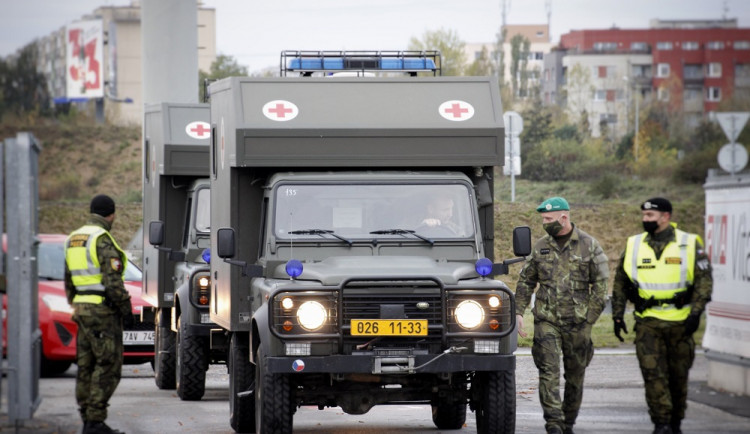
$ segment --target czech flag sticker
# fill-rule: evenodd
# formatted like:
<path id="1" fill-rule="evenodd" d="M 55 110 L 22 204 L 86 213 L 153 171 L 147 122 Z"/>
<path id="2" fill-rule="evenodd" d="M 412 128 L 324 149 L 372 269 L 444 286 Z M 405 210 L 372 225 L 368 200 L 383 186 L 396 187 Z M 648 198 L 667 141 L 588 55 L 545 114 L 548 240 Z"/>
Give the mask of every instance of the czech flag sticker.
<path id="1" fill-rule="evenodd" d="M 305 365 L 304 361 L 298 359 L 294 361 L 292 367 L 294 371 L 299 372 L 303 371 L 305 369 Z"/>

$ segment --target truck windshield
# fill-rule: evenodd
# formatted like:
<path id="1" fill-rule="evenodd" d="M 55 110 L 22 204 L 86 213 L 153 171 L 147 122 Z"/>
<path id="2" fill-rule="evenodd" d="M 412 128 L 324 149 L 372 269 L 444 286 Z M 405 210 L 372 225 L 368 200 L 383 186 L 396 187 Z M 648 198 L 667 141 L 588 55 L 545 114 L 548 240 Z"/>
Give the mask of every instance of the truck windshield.
<path id="1" fill-rule="evenodd" d="M 335 237 L 322 237 L 307 230 L 311 228 L 332 232 L 348 239 L 388 240 L 395 239 L 420 240 L 414 236 L 410 236 L 410 232 L 432 239 L 449 239 L 473 237 L 475 230 L 475 217 L 472 210 L 471 189 L 463 184 L 358 184 L 336 185 L 302 184 L 283 184 L 275 190 L 274 234 L 279 239 L 308 239 L 319 241 L 323 238 L 338 241 Z"/>

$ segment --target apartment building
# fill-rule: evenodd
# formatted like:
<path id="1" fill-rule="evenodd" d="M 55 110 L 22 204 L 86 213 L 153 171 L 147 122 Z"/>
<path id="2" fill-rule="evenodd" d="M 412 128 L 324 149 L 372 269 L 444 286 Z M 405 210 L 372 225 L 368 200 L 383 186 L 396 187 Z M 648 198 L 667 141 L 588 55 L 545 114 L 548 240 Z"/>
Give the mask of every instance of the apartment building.
<path id="1" fill-rule="evenodd" d="M 130 6 L 118 7 L 106 6 L 95 9 L 92 13 L 81 17 L 79 21 L 90 22 L 100 22 L 103 33 L 102 55 L 98 58 L 102 61 L 102 79 L 103 91 L 90 98 L 72 95 L 66 77 L 68 43 L 69 35 L 65 35 L 68 23 L 48 35 L 35 40 L 39 54 L 37 67 L 46 77 L 49 91 L 55 104 L 98 105 L 97 109 L 104 114 L 106 121 L 117 124 L 141 124 L 143 116 L 141 14 L 140 2 L 136 0 Z M 216 60 L 216 26 L 215 9 L 200 6 L 198 10 L 197 22 L 198 26 L 198 66 L 200 70 L 209 71 L 211 64 Z"/>
<path id="2" fill-rule="evenodd" d="M 502 74 L 503 82 L 507 83 L 512 87 L 515 80 L 516 97 L 527 98 L 531 89 L 538 89 L 540 82 L 540 77 L 543 67 L 544 54 L 549 53 L 553 45 L 550 39 L 549 28 L 548 24 L 534 24 L 530 25 L 507 25 L 503 27 L 504 41 L 502 48 L 504 68 Z M 469 43 L 464 46 L 465 64 L 469 65 L 480 57 L 483 48 L 485 48 L 495 63 L 499 65 L 500 57 L 495 42 L 490 43 Z M 513 39 L 517 35 L 529 41 L 529 49 L 524 58 L 519 58 L 518 70 L 514 76 L 512 72 L 513 66 Z"/>
<path id="3" fill-rule="evenodd" d="M 564 104 L 572 114 L 587 111 L 594 136 L 601 135 L 600 125 L 607 125 L 607 131 L 615 137 L 621 136 L 633 128 L 628 119 L 633 119 L 635 105 L 645 99 L 656 98 L 682 113 L 689 124 L 695 125 L 709 113 L 718 109 L 722 103 L 733 98 L 747 98 L 750 94 L 750 29 L 737 27 L 737 19 L 723 20 L 653 20 L 649 29 L 626 29 L 576 30 L 562 35 L 558 50 L 546 59 L 542 76 L 543 101 L 548 104 Z"/>

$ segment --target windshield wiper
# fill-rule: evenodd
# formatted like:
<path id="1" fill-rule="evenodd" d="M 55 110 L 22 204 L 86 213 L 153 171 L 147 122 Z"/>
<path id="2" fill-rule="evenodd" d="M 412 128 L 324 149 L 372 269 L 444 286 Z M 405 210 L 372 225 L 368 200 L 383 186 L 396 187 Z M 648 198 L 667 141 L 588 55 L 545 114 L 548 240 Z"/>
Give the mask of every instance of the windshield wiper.
<path id="1" fill-rule="evenodd" d="M 341 236 L 336 234 L 333 230 L 317 229 L 306 229 L 302 230 L 289 231 L 288 234 L 297 235 L 318 235 L 322 237 L 325 233 L 347 243 L 350 247 L 354 242 Z"/>
<path id="2" fill-rule="evenodd" d="M 420 239 L 433 245 L 435 241 L 425 237 L 418 234 L 413 230 L 399 229 L 384 229 L 382 230 L 377 230 L 369 232 L 370 234 L 379 235 L 404 235 L 408 234 Z"/>

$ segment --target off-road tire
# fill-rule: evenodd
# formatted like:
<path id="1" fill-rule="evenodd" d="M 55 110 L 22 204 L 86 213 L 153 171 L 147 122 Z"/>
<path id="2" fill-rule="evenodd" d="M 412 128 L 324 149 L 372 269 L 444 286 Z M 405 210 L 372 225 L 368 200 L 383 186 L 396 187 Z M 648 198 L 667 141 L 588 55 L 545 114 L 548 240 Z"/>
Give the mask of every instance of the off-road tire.
<path id="1" fill-rule="evenodd" d="M 204 338 L 197 336 L 186 336 L 187 325 L 182 322 L 181 316 L 176 324 L 178 329 L 177 336 L 176 385 L 177 393 L 181 400 L 186 401 L 191 401 L 200 400 L 205 392 L 205 383 L 207 364 L 205 351 L 206 343 Z"/>
<path id="2" fill-rule="evenodd" d="M 482 372 L 476 374 L 473 381 L 472 388 L 477 388 L 474 393 L 477 430 L 478 434 L 503 434 L 515 432 L 515 412 L 516 408 L 515 371 L 500 371 L 498 372 Z"/>
<path id="3" fill-rule="evenodd" d="M 231 336 L 228 361 L 229 383 L 230 425 L 235 432 L 250 433 L 255 432 L 255 403 L 254 394 L 241 398 L 237 396 L 238 393 L 250 390 L 254 387 L 253 382 L 255 375 L 255 367 L 249 360 L 249 339 L 247 335 L 235 333 Z"/>
<path id="4" fill-rule="evenodd" d="M 452 399 L 452 397 L 448 396 L 442 398 L 438 398 L 431 403 L 432 413 L 432 420 L 437 428 L 443 430 L 454 430 L 461 429 L 465 423 L 466 419 L 467 404 L 464 399 L 458 400 Z"/>
<path id="5" fill-rule="evenodd" d="M 255 403 L 256 433 L 291 434 L 293 426 L 293 415 L 291 401 L 291 393 L 289 376 L 281 374 L 272 374 L 267 371 L 267 360 L 261 344 L 258 350 L 256 361 L 255 384 Z"/>
<path id="6" fill-rule="evenodd" d="M 155 374 L 154 378 L 157 388 L 164 390 L 172 390 L 176 388 L 176 381 L 175 366 L 176 360 L 175 347 L 175 333 L 170 329 L 169 325 L 164 326 L 157 322 L 155 329 L 154 343 L 155 342 L 153 369 Z"/>

